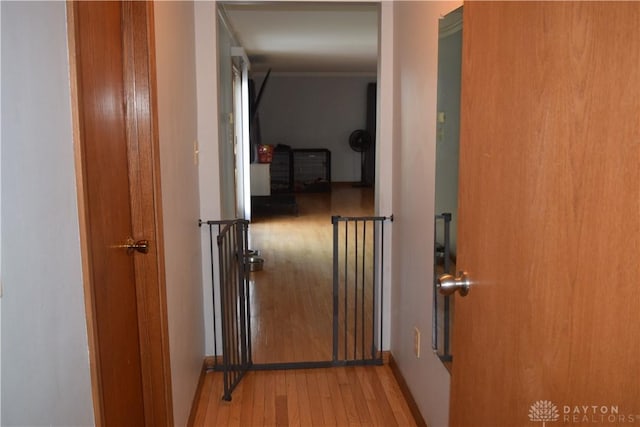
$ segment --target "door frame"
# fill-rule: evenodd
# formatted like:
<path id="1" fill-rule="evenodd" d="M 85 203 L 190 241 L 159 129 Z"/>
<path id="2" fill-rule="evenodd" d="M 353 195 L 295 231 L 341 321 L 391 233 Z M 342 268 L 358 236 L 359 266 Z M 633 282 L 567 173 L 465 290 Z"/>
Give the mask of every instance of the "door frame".
<path id="1" fill-rule="evenodd" d="M 139 324 L 140 348 L 145 419 L 148 426 L 173 425 L 173 416 L 165 283 L 159 151 L 157 116 L 156 70 L 153 2 L 125 2 L 123 6 L 123 37 L 131 43 L 123 47 L 124 62 L 125 102 L 130 105 L 126 117 L 127 134 L 133 141 L 128 150 L 129 168 L 135 168 L 137 173 L 129 175 L 136 194 L 131 194 L 133 231 L 134 235 L 142 235 L 156 246 L 147 257 L 135 257 L 135 277 Z M 86 183 L 86 167 L 81 137 L 80 102 L 81 93 L 78 78 L 76 51 L 77 27 L 76 2 L 69 0 L 67 4 L 67 18 L 73 135 L 84 293 L 95 424 L 99 427 L 105 425 L 99 354 L 100 341 L 97 332 L 95 301 L 92 279 L 90 233 L 88 225 L 89 215 Z"/>

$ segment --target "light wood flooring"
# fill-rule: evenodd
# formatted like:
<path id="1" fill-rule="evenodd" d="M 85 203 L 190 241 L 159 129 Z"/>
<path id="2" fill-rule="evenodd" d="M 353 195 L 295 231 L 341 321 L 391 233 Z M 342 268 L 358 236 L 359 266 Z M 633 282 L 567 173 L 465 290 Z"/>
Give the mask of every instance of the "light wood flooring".
<path id="1" fill-rule="evenodd" d="M 252 344 L 253 363 L 316 361 L 332 360 L 332 232 L 331 215 L 351 216 L 372 215 L 374 196 L 372 188 L 356 188 L 349 184 L 334 184 L 331 193 L 297 193 L 298 216 L 284 214 L 253 218 L 249 228 L 250 249 L 259 250 L 265 261 L 263 271 L 251 273 L 250 283 Z"/>
<path id="2" fill-rule="evenodd" d="M 264 270 L 251 274 L 250 295 L 251 300 L 252 354 L 254 363 L 292 362 L 330 360 L 332 355 L 332 215 L 356 216 L 373 214 L 373 190 L 337 184 L 330 193 L 296 194 L 299 215 L 276 215 L 253 218 L 250 228 L 250 248 L 259 250 L 265 259 Z M 326 368 L 274 371 L 249 371 L 233 392 L 232 402 L 223 401 L 222 372 L 211 372 L 206 374 L 194 415 L 194 426 L 417 426 L 389 365 L 379 366 Z"/>
<path id="3" fill-rule="evenodd" d="M 253 371 L 246 374 L 234 392 L 231 402 L 223 401 L 222 373 L 207 373 L 195 415 L 193 426 L 240 426 L 244 427 L 275 426 L 417 426 L 389 367 L 381 366 L 331 368 L 279 371 Z"/>

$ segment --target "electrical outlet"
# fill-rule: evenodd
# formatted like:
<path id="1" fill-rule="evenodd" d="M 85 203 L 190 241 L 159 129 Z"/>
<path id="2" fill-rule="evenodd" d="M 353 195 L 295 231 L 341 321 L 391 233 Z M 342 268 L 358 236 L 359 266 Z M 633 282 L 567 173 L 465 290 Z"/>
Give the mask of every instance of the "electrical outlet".
<path id="1" fill-rule="evenodd" d="M 199 149 L 198 142 L 196 139 L 193 144 L 194 166 L 195 164 L 197 167 L 199 160 Z"/>
<path id="2" fill-rule="evenodd" d="M 414 351 L 416 358 L 420 358 L 420 342 L 421 334 L 420 330 L 416 327 L 414 327 Z"/>

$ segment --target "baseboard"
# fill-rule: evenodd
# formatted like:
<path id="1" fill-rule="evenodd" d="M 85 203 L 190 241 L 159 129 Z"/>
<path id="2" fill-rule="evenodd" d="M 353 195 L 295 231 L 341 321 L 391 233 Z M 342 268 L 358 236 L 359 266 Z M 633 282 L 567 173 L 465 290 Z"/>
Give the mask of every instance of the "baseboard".
<path id="1" fill-rule="evenodd" d="M 197 409 L 201 398 L 203 385 L 204 385 L 205 377 L 208 372 L 212 371 L 215 364 L 215 359 L 221 360 L 221 356 L 206 356 L 204 359 L 197 386 L 192 403 L 188 420 L 187 425 L 189 427 L 193 427 L 194 425 Z"/>
<path id="2" fill-rule="evenodd" d="M 416 423 L 418 427 L 428 427 L 416 403 L 400 370 L 393 357 L 389 351 L 388 360 L 388 364 L 396 380 L 413 416 Z"/>

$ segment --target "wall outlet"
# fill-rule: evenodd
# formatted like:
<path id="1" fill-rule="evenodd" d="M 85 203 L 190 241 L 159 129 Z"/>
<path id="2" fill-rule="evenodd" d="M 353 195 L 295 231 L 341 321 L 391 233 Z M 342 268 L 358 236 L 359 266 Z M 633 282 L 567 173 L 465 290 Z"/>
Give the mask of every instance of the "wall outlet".
<path id="1" fill-rule="evenodd" d="M 194 159 L 193 157 L 194 162 L 194 166 L 195 164 L 197 167 L 199 160 L 199 149 L 198 142 L 196 139 L 193 143 L 193 153 Z"/>
<path id="2" fill-rule="evenodd" d="M 414 327 L 414 353 L 416 357 L 416 358 L 420 358 L 420 346 L 421 334 L 420 330 L 416 327 Z"/>

